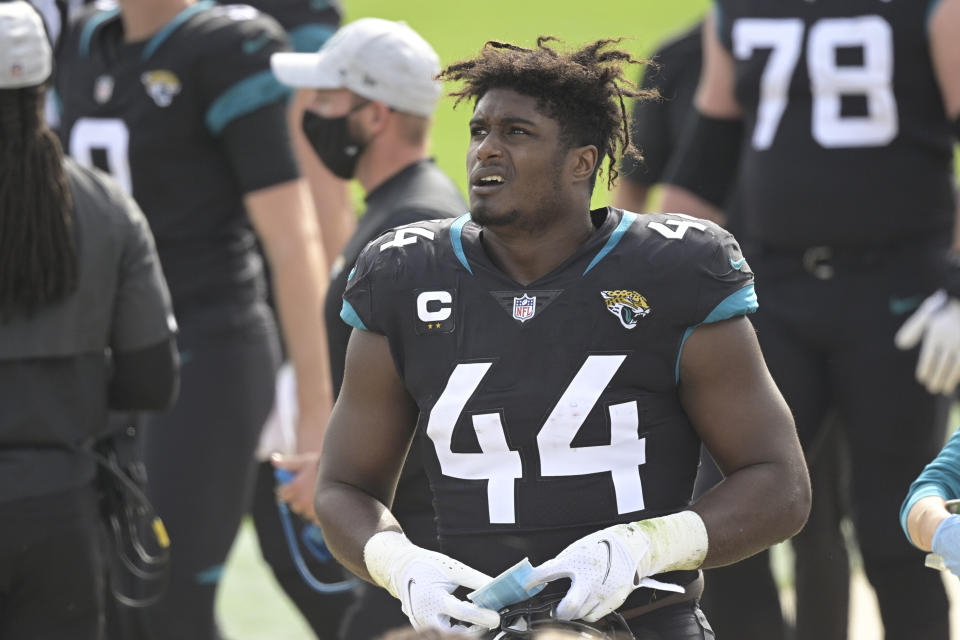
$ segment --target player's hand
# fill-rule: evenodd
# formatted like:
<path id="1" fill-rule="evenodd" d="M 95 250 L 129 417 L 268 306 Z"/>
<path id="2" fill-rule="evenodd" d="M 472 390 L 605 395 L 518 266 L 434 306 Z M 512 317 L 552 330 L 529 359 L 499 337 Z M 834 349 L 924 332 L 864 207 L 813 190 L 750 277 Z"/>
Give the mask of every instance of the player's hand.
<path id="1" fill-rule="evenodd" d="M 476 591 L 493 579 L 469 567 L 451 557 L 416 546 L 401 533 L 385 530 L 372 536 L 364 547 L 364 562 L 373 580 L 401 601 L 402 609 L 415 629 L 433 628 L 454 629 L 453 619 L 489 629 L 499 626 L 500 618 L 498 613 L 453 596 L 453 591 L 462 586 Z"/>
<path id="2" fill-rule="evenodd" d="M 942 289 L 927 298 L 894 336 L 897 347 L 903 350 L 911 349 L 922 341 L 916 372 L 916 379 L 932 394 L 952 393 L 960 379 L 960 300 L 948 296 Z"/>
<path id="3" fill-rule="evenodd" d="M 943 520 L 937 527 L 932 540 L 932 551 L 940 556 L 948 569 L 955 575 L 960 577 L 960 515 L 953 514 Z"/>
<path id="4" fill-rule="evenodd" d="M 303 518 L 316 523 L 317 519 L 314 507 L 314 496 L 317 478 L 319 459 L 320 454 L 311 452 L 291 455 L 272 454 L 270 460 L 274 467 L 286 470 L 294 474 L 293 479 L 277 488 L 277 497 L 287 503 L 292 511 Z"/>
<path id="5" fill-rule="evenodd" d="M 566 595 L 557 606 L 557 618 L 594 622 L 617 609 L 644 578 L 669 570 L 697 568 L 702 563 L 707 547 L 706 531 L 700 516 L 691 511 L 628 524 L 615 525 L 586 536 L 571 544 L 553 559 L 532 569 L 525 588 L 562 578 L 571 579 L 571 585 Z"/>

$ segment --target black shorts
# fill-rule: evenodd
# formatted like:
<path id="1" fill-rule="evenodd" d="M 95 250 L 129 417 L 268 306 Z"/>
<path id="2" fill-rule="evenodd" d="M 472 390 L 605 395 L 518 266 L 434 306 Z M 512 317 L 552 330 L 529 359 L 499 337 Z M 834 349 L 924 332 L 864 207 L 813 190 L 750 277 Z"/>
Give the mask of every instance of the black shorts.
<path id="1" fill-rule="evenodd" d="M 693 600 L 663 607 L 627 621 L 628 625 L 636 640 L 713 640 L 715 635 L 708 621 L 699 607 L 699 601 Z"/>

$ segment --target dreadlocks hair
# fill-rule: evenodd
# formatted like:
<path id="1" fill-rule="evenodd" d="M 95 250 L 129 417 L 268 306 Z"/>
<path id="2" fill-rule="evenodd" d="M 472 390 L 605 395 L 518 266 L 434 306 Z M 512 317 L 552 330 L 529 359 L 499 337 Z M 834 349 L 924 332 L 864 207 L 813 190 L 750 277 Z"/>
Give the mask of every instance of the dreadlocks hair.
<path id="1" fill-rule="evenodd" d="M 621 39 L 598 40 L 574 51 L 564 53 L 548 45 L 559 40 L 552 36 L 539 36 L 535 50 L 497 41 L 487 41 L 477 57 L 450 65 L 439 74 L 438 79 L 464 82 L 465 86 L 449 95 L 456 98 L 456 106 L 465 99 L 477 101 L 490 90 L 497 88 L 509 89 L 536 99 L 538 109 L 559 123 L 563 142 L 567 147 L 593 145 L 597 147 L 599 159 L 591 181 L 592 188 L 605 157 L 607 161 L 608 188 L 614 187 L 618 174 L 616 167 L 618 155 L 642 159 L 631 142 L 625 98 L 649 99 L 658 97 L 656 90 L 641 90 L 623 75 L 623 64 L 648 64 L 645 60 L 634 59 L 628 52 L 609 48 L 619 43 Z"/>
<path id="2" fill-rule="evenodd" d="M 0 323 L 8 322 L 15 314 L 29 314 L 42 305 L 62 299 L 76 288 L 78 271 L 76 244 L 73 232 L 72 202 L 63 165 L 63 153 L 57 137 L 46 125 L 42 114 L 45 92 L 43 86 L 0 90 Z"/>

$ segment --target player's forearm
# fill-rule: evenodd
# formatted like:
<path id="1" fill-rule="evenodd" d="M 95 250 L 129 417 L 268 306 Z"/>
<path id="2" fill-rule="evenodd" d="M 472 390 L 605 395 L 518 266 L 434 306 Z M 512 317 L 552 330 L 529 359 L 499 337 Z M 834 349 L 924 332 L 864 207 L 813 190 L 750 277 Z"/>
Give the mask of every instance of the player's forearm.
<path id="1" fill-rule="evenodd" d="M 707 530 L 710 545 L 702 567 L 707 568 L 727 565 L 744 559 L 794 535 L 802 528 L 809 512 L 810 497 L 808 480 L 805 471 L 789 463 L 772 462 L 749 466 L 732 473 L 691 507 L 702 517 Z"/>
<path id="2" fill-rule="evenodd" d="M 245 201 L 252 220 L 263 242 L 272 271 L 274 292 L 284 336 L 297 379 L 297 395 L 299 412 L 297 449 L 302 452 L 319 450 L 324 428 L 332 406 L 332 390 L 323 314 L 323 301 L 328 284 L 320 232 L 313 210 L 306 182 L 300 179 L 256 191 L 247 195 Z"/>
<path id="3" fill-rule="evenodd" d="M 367 493 L 351 485 L 324 478 L 321 472 L 315 496 L 315 509 L 327 546 L 342 565 L 361 578 L 373 582 L 364 562 L 363 549 L 370 537 L 381 531 L 402 531 L 400 525 L 384 504 Z"/>
<path id="4" fill-rule="evenodd" d="M 316 237 L 311 241 L 305 237 L 303 245 L 298 251 L 291 251 L 272 262 L 274 291 L 284 336 L 297 379 L 297 395 L 300 418 L 298 422 L 297 451 L 320 451 L 324 428 L 332 406 L 332 387 L 322 311 L 323 297 L 327 287 L 326 278 L 322 276 L 322 260 Z"/>
<path id="5" fill-rule="evenodd" d="M 911 542 L 920 549 L 930 551 L 932 547 L 932 540 L 938 526 L 950 515 L 946 508 L 944 499 L 938 496 L 928 496 L 917 501 L 913 506 L 907 516 L 907 528 Z"/>

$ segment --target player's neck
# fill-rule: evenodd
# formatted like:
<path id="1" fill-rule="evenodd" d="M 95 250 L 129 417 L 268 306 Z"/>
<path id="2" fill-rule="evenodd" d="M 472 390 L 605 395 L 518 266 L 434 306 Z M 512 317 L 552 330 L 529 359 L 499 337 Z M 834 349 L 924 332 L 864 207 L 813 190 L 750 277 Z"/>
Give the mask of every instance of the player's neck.
<path id="1" fill-rule="evenodd" d="M 577 250 L 596 231 L 588 212 L 587 215 L 558 216 L 559 220 L 545 228 L 531 230 L 504 227 L 483 229 L 483 248 L 496 266 L 512 279 L 524 285 L 530 284 L 548 274 Z"/>
<path id="2" fill-rule="evenodd" d="M 181 11 L 192 4 L 196 0 L 120 0 L 121 12 L 124 30 L 124 42 L 139 42 L 149 39 L 173 19 Z"/>

